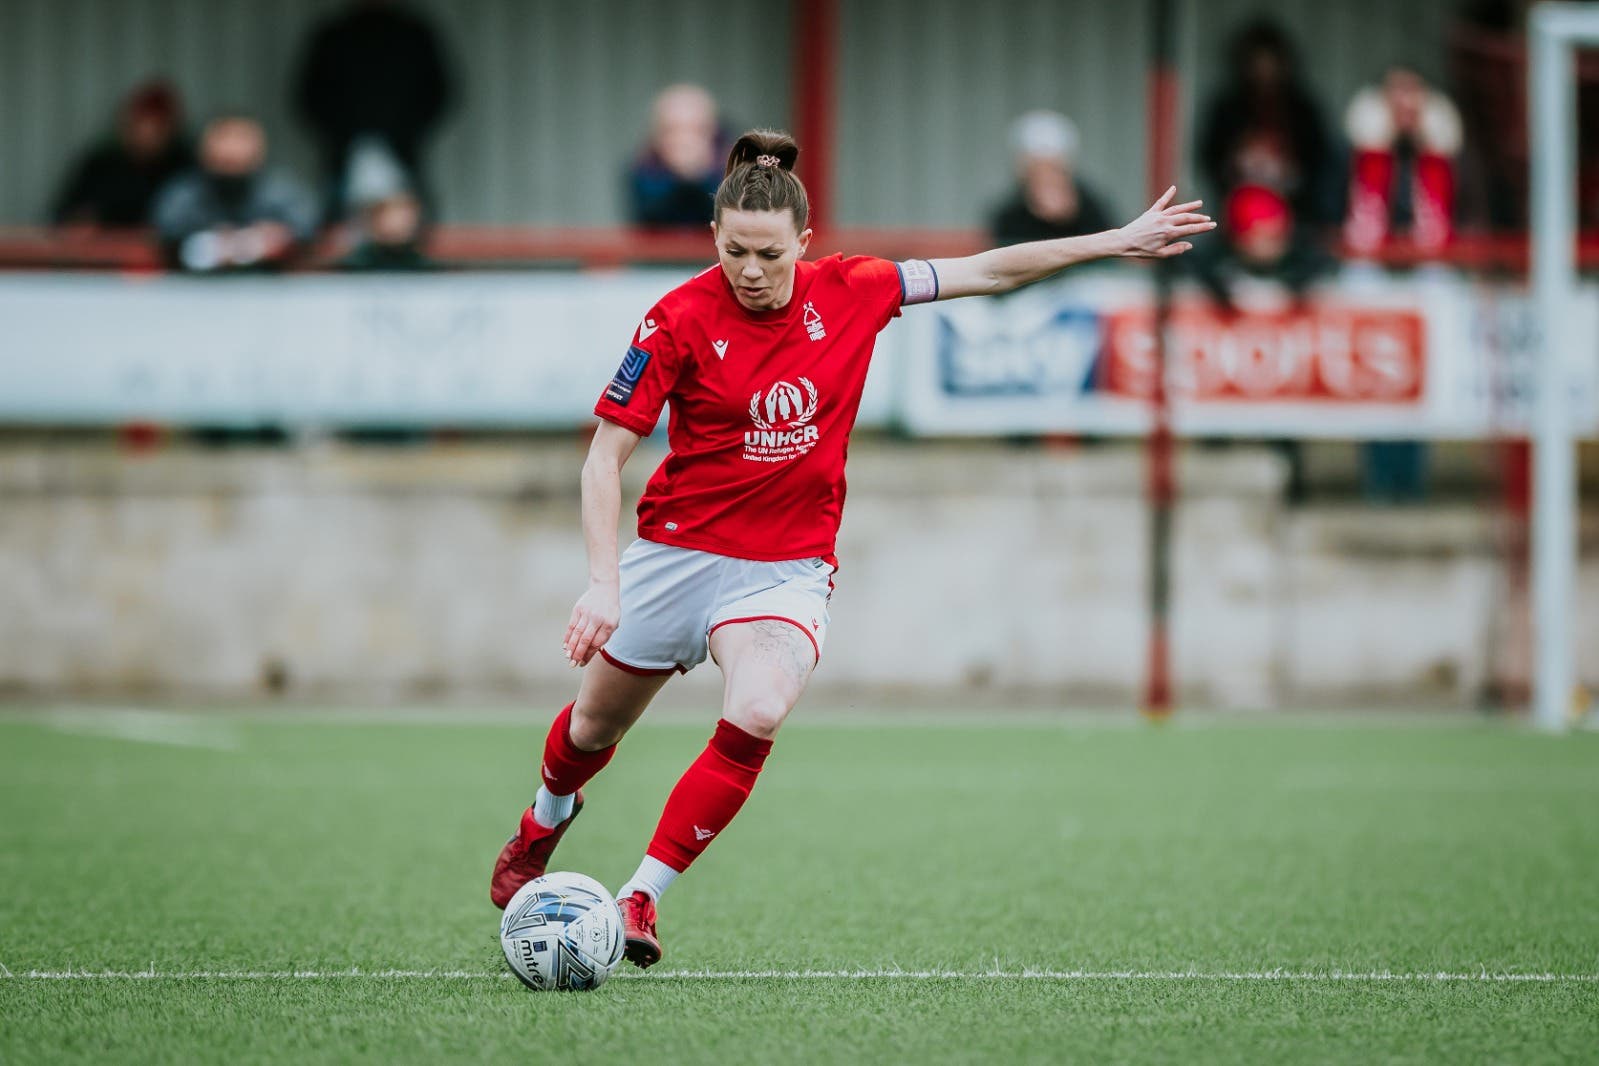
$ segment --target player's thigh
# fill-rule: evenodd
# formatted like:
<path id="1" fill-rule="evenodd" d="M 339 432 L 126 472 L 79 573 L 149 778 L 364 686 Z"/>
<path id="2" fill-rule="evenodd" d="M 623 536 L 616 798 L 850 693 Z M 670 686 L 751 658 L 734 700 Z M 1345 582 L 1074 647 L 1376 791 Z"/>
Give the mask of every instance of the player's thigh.
<path id="1" fill-rule="evenodd" d="M 621 669 L 601 656 L 596 656 L 583 669 L 583 677 L 572 714 L 571 732 L 573 743 L 582 750 L 594 750 L 616 743 L 645 711 L 649 703 L 669 679 L 669 673 L 640 674 Z"/>
<path id="2" fill-rule="evenodd" d="M 710 652 L 724 674 L 724 698 L 723 717 L 754 736 L 773 737 L 804 691 L 817 662 L 815 644 L 798 626 L 785 620 L 761 619 L 718 626 L 710 636 Z"/>

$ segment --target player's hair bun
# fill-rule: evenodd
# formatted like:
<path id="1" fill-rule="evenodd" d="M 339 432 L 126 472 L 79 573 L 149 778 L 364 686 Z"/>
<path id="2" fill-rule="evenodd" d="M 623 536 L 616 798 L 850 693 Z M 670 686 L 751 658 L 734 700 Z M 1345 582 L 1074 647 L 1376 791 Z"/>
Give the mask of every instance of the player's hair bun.
<path id="1" fill-rule="evenodd" d="M 785 132 L 767 129 L 759 129 L 746 132 L 734 143 L 729 155 L 724 176 L 731 175 L 738 166 L 747 164 L 768 167 L 775 166 L 785 171 L 792 171 L 799 153 L 799 147 L 792 137 Z"/>
<path id="2" fill-rule="evenodd" d="M 809 215 L 808 197 L 803 185 L 793 170 L 800 149 L 793 138 L 784 132 L 766 129 L 747 131 L 736 141 L 730 152 L 724 178 L 714 198 L 714 217 L 720 223 L 724 210 L 791 211 L 797 232 L 805 229 Z"/>

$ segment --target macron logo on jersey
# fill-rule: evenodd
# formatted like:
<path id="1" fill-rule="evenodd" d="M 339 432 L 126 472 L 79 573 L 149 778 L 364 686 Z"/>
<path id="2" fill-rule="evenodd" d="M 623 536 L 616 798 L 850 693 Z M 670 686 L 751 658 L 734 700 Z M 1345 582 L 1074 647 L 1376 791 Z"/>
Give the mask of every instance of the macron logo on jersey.
<path id="1" fill-rule="evenodd" d="M 615 375 L 604 392 L 607 399 L 619 405 L 626 406 L 629 402 L 651 356 L 649 352 L 643 350 L 635 345 L 630 347 Z"/>
<path id="2" fill-rule="evenodd" d="M 726 340 L 716 340 L 711 343 L 719 359 L 724 359 L 728 348 L 729 342 Z"/>
<path id="3" fill-rule="evenodd" d="M 656 322 L 653 318 L 645 318 L 641 323 L 638 329 L 638 341 L 641 342 L 647 339 L 659 328 Z"/>

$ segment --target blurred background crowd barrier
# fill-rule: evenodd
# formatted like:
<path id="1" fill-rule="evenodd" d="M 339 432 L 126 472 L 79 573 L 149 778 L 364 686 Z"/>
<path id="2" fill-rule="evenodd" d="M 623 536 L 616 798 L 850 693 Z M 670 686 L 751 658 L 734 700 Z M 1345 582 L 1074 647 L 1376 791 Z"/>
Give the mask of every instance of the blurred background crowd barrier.
<path id="1" fill-rule="evenodd" d="M 297 428 L 388 427 L 575 431 L 591 425 L 595 388 L 614 368 L 616 339 L 684 274 L 658 267 L 614 273 L 454 273 L 425 278 L 296 276 L 212 281 L 168 276 L 135 284 L 99 274 L 14 274 L 0 283 L 0 316 L 17 351 L 52 352 L 51 358 L 0 361 L 0 416 L 12 422 L 92 426 L 152 420 L 170 424 Z M 1484 439 L 1529 429 L 1535 323 L 1530 298 L 1518 286 L 1436 276 L 1349 282 L 1313 305 L 1225 316 L 1200 297 L 1180 299 L 1170 325 L 1170 378 L 1178 430 L 1210 438 Z M 905 316 L 879 342 L 859 425 L 925 436 L 1085 435 L 1139 436 L 1147 432 L 1155 362 L 1148 285 L 1136 275 L 1110 273 L 1090 281 L 1068 276 L 1000 300 L 943 303 Z M 1599 431 L 1599 358 L 1574 361 L 1569 380 L 1581 431 Z M 1599 353 L 1599 289 L 1586 285 L 1571 327 L 1579 349 Z"/>
<path id="2" fill-rule="evenodd" d="M 1368 704 L 1521 707 L 1528 692 L 1529 431 L 1539 324 L 1528 291 L 1527 4 L 1511 0 L 1106 3 L 793 0 L 766 5 L 304 0 L 6 0 L 1 7 L 0 171 L 0 692 L 358 695 L 518 694 L 558 681 L 557 638 L 584 575 L 575 480 L 593 401 L 652 300 L 714 258 L 704 226 L 730 135 L 755 124 L 794 130 L 819 232 L 812 252 L 934 257 L 1118 225 L 1146 206 L 1149 165 L 1165 151 L 1182 190 L 1204 195 L 1223 227 L 1183 262 L 1165 336 L 1172 423 L 1181 440 L 1173 563 L 1173 665 L 1182 702 L 1234 707 Z M 819 683 L 910 693 L 978 693 L 1124 705 L 1144 684 L 1150 519 L 1142 454 L 1158 361 L 1150 270 L 1111 264 L 1001 298 L 914 309 L 881 336 L 854 447 L 835 638 Z M 1599 642 L 1599 292 L 1586 280 L 1572 299 L 1566 377 L 1583 446 L 1578 649 Z M 1599 264 L 1599 63 L 1577 63 L 1580 265 Z M 1148 59 L 1157 10 L 1172 16 L 1175 110 L 1163 118 Z M 1599 684 L 1599 656 L 1578 654 L 1583 682 Z M 641 479 L 663 443 L 652 441 L 628 473 Z"/>

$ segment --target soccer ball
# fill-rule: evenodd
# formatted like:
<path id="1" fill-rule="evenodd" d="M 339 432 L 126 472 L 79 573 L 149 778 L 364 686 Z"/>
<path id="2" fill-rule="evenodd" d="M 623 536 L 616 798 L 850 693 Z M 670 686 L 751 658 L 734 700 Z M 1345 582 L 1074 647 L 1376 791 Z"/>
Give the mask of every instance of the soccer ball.
<path id="1" fill-rule="evenodd" d="M 622 915 L 612 895 L 598 881 L 578 873 L 556 872 L 529 881 L 513 897 L 505 909 L 500 931 L 502 949 L 512 971 L 524 984 L 535 990 L 591 990 L 601 986 L 622 962 L 625 944 Z"/>

